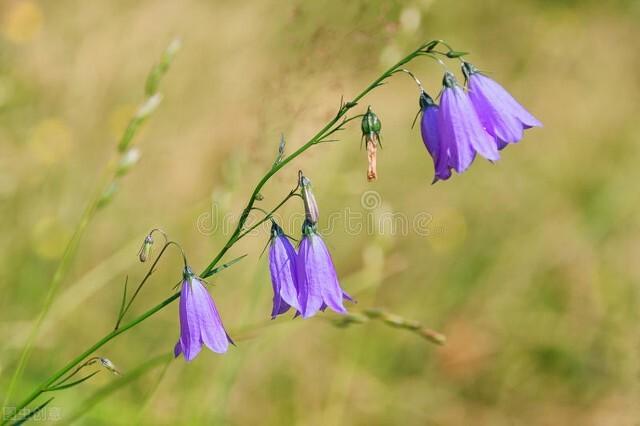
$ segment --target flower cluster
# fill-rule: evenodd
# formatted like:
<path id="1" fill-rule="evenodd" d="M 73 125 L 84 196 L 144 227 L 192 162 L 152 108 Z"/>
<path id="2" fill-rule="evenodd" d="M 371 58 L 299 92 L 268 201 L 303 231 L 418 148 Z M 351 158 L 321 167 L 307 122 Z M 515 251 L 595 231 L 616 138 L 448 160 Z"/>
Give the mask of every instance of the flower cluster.
<path id="1" fill-rule="evenodd" d="M 500 150 L 522 139 L 524 130 L 543 125 L 502 87 L 466 61 L 461 61 L 465 83 L 461 86 L 451 72 L 445 72 L 442 91 L 435 99 L 429 96 L 413 73 L 403 67 L 415 58 L 426 56 L 445 64 L 440 58 L 459 59 L 467 53 L 454 50 L 443 40 L 433 40 L 422 45 L 400 60 L 349 101 L 341 100 L 337 113 L 318 133 L 289 155 L 285 156 L 285 138 L 281 137 L 277 155 L 269 171 L 260 179 L 227 242 L 199 277 L 191 271 L 183 248 L 157 227 L 149 232 L 137 254 L 141 263 L 150 260 L 155 242 L 153 236 L 156 232 L 162 235 L 164 243 L 132 295 L 127 299 L 127 279 L 114 329 L 84 353 L 91 354 L 124 331 L 132 328 L 179 298 L 180 334 L 174 349 L 175 358 L 182 354 L 187 361 L 195 359 L 204 346 L 217 353 L 225 353 L 233 342 L 226 330 L 204 280 L 240 260 L 243 256 L 218 266 L 220 259 L 241 239 L 259 226 L 271 220 L 272 224 L 269 245 L 269 267 L 273 290 L 272 320 L 293 308 L 296 317 L 309 318 L 328 308 L 342 315 L 335 324 L 343 326 L 376 318 L 391 326 L 413 331 L 435 343 L 442 344 L 445 337 L 413 321 L 380 310 L 366 309 L 359 313 L 347 313 L 344 301 L 354 301 L 341 287 L 331 255 L 317 228 L 319 209 L 308 178 L 300 172 L 295 189 L 270 212 L 255 204 L 263 199 L 261 191 L 265 185 L 279 170 L 310 148 L 323 142 L 336 141 L 328 138 L 354 119 L 362 117 L 361 128 L 368 160 L 367 179 L 372 182 L 378 178 L 377 165 L 378 148 L 381 144 L 381 121 L 369 106 L 364 114 L 347 117 L 363 98 L 397 73 L 404 72 L 412 77 L 420 89 L 421 136 L 434 164 L 434 181 L 450 179 L 453 170 L 461 174 L 472 164 L 477 154 L 495 163 L 500 157 Z M 171 246 L 180 248 L 184 264 L 180 292 L 174 294 L 121 328 L 120 324 L 166 250 Z M 158 78 L 166 71 L 175 49 L 176 44 L 166 52 L 163 62 L 153 70 L 147 82 L 147 99 L 131 122 L 118 148 L 124 154 L 116 168 L 115 177 L 122 177 L 138 159 L 136 152 L 128 148 L 136 129 L 161 100 L 157 90 Z M 92 357 L 79 366 L 82 358 L 74 360 L 51 377 L 17 408 L 22 410 L 42 394 L 75 386 L 92 377 L 96 372 L 68 383 L 70 379 L 84 367 L 98 362 L 109 371 L 119 374 L 113 363 L 106 358 Z M 302 198 L 306 213 L 297 250 L 284 231 L 273 219 L 273 214 L 295 195 Z M 255 224 L 247 227 L 247 221 L 252 211 L 260 211 L 266 215 Z M 103 206 L 114 192 L 111 184 L 97 201 L 97 207 Z M 437 50 L 437 46 L 444 46 L 448 51 Z M 50 400 L 40 405 L 38 411 L 48 404 Z M 21 362 L 25 360 L 26 347 Z"/>
<path id="2" fill-rule="evenodd" d="M 445 72 L 438 104 L 423 88 L 419 80 L 408 70 L 398 68 L 413 77 L 420 89 L 421 137 L 434 163 L 434 181 L 450 179 L 453 170 L 460 174 L 470 167 L 477 154 L 495 163 L 500 157 L 500 150 L 522 139 L 524 129 L 543 125 L 517 102 L 507 91 L 468 62 L 462 61 L 462 70 L 465 80 L 464 86 L 460 86 L 452 72 Z M 295 195 L 302 199 L 305 212 L 300 241 L 296 249 L 283 229 L 267 214 L 265 221 L 271 219 L 272 225 L 269 246 L 269 268 L 273 292 L 272 320 L 292 309 L 298 317 L 308 318 L 328 308 L 340 314 L 348 313 L 343 301 L 354 301 L 341 287 L 331 255 L 317 229 L 319 210 L 309 179 L 300 172 L 296 188 L 285 201 Z M 214 303 L 203 283 L 202 279 L 193 274 L 185 262 L 180 301 L 180 337 L 175 347 L 175 356 L 182 354 L 189 361 L 194 359 L 204 344 L 214 352 L 225 353 L 232 341 L 226 332 Z M 367 180 L 377 180 L 377 151 L 380 143 L 381 121 L 369 106 L 362 116 L 361 128 L 368 159 Z M 149 256 L 153 240 L 150 233 L 139 253 L 140 260 L 145 261 Z M 283 160 L 285 142 L 282 137 L 274 168 Z M 459 57 L 463 53 L 450 51 L 446 56 Z"/>
<path id="3" fill-rule="evenodd" d="M 471 165 L 477 154 L 493 162 L 499 159 L 499 152 L 509 144 L 518 142 L 523 136 L 523 130 L 543 125 L 523 107 L 500 85 L 479 71 L 470 63 L 462 62 L 462 70 L 465 77 L 466 89 L 460 86 L 452 73 L 446 72 L 443 79 L 443 88 L 440 95 L 440 106 L 422 88 L 419 101 L 422 116 L 421 121 L 421 133 L 423 141 L 434 162 L 434 181 L 450 179 L 453 170 L 461 174 Z"/>
<path id="4" fill-rule="evenodd" d="M 269 265 L 274 296 L 273 300 L 272 319 L 292 308 L 305 319 L 314 315 L 319 311 L 323 311 L 328 307 L 338 313 L 347 313 L 343 303 L 344 299 L 352 301 L 351 297 L 343 291 L 340 285 L 332 258 L 321 236 L 317 231 L 316 226 L 319 215 L 316 201 L 311 188 L 310 182 L 304 175 L 300 174 L 299 183 L 302 190 L 302 197 L 304 201 L 306 219 L 302 227 L 302 237 L 297 252 L 280 226 L 274 220 L 272 223 L 271 240 L 269 252 Z"/>

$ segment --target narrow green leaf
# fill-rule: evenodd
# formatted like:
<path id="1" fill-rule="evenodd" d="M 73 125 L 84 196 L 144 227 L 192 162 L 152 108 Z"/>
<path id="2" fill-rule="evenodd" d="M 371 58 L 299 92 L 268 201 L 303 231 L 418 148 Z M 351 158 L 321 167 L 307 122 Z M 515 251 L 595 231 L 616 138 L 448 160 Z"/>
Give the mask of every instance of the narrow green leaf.
<path id="1" fill-rule="evenodd" d="M 67 384 L 61 385 L 54 387 L 46 389 L 46 391 L 56 391 L 69 388 L 80 384 L 85 381 L 89 379 L 100 372 L 100 370 L 98 370 L 82 378 Z"/>
<path id="2" fill-rule="evenodd" d="M 126 302 L 127 290 L 128 280 L 128 276 L 126 276 L 121 303 L 119 311 L 118 316 L 116 327 L 116 329 L 123 316 L 125 306 Z"/>
<path id="3" fill-rule="evenodd" d="M 432 40 L 432 41 L 424 45 L 423 48 L 427 52 L 432 50 L 438 45 L 439 41 L 437 40 Z"/>
<path id="4" fill-rule="evenodd" d="M 150 370 L 155 368 L 160 365 L 166 365 L 173 360 L 173 354 L 163 354 L 150 359 L 131 371 L 94 392 L 91 396 L 78 405 L 75 411 L 64 419 L 69 425 L 89 411 L 96 405 L 115 392 L 132 382 L 136 380 Z"/>
<path id="5" fill-rule="evenodd" d="M 237 262 L 241 260 L 247 256 L 247 254 L 245 254 L 233 260 L 213 269 L 208 273 L 206 275 L 202 276 L 202 278 L 206 278 L 220 272 L 225 269 L 231 266 Z"/>

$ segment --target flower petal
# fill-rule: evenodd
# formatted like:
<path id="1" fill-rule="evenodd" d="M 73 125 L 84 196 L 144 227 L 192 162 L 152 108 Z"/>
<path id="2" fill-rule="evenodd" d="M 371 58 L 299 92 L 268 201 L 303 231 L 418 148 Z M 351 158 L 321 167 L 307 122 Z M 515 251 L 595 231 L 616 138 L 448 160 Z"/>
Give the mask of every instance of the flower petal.
<path id="1" fill-rule="evenodd" d="M 438 127 L 440 132 L 441 144 L 441 148 L 447 153 L 447 165 L 453 168 L 459 173 L 464 172 L 471 164 L 475 157 L 475 152 L 472 148 L 467 136 L 464 131 L 464 122 L 466 118 L 460 116 L 459 107 L 454 89 L 445 88 L 442 93 L 438 119 Z"/>
<path id="2" fill-rule="evenodd" d="M 349 301 L 353 303 L 358 303 L 353 299 L 354 298 L 347 293 L 348 292 L 343 291 L 343 297 L 344 299 Z"/>
<path id="3" fill-rule="evenodd" d="M 445 94 L 450 93 L 446 99 L 451 103 L 449 106 L 450 111 L 449 118 L 450 131 L 459 146 L 470 145 L 472 149 L 480 154 L 487 159 L 492 161 L 496 161 L 500 158 L 497 147 L 492 136 L 484 129 L 473 106 L 466 93 L 460 87 L 456 87 L 444 89 L 442 104 L 442 108 L 444 108 Z"/>
<path id="4" fill-rule="evenodd" d="M 299 311 L 298 293 L 296 279 L 296 253 L 294 248 L 286 236 L 277 236 L 272 240 L 269 256 L 269 263 L 271 276 L 274 292 L 274 302 L 273 306 L 272 317 L 285 312 L 289 309 L 289 305 Z"/>
<path id="5" fill-rule="evenodd" d="M 320 236 L 316 234 L 311 234 L 309 238 L 311 245 L 310 255 L 307 261 L 312 268 L 312 274 L 306 276 L 308 281 L 317 281 L 322 297 L 322 301 L 333 310 L 339 313 L 345 313 L 347 312 L 343 304 L 343 292 L 340 286 L 331 256 L 324 242 Z"/>
<path id="6" fill-rule="evenodd" d="M 180 343 L 184 356 L 187 361 L 193 360 L 201 350 L 202 343 L 200 337 L 200 320 L 198 316 L 197 301 L 197 297 L 194 292 L 193 279 L 183 281 L 182 285 L 179 310 L 180 314 L 180 326 L 181 330 L 180 339 Z"/>
<path id="7" fill-rule="evenodd" d="M 490 78 L 479 73 L 475 73 L 470 77 L 480 83 L 485 93 L 505 108 L 507 112 L 519 120 L 525 128 L 538 127 L 542 127 L 542 123 L 530 113 L 505 89 L 499 84 Z"/>
<path id="8" fill-rule="evenodd" d="M 493 89 L 490 83 L 494 83 L 491 80 L 477 73 L 473 73 L 469 79 L 469 96 L 482 124 L 488 133 L 493 136 L 499 141 L 506 143 L 514 143 L 522 139 L 523 133 L 523 126 L 516 116 L 512 114 L 510 106 L 501 101 L 499 97 L 495 96 Z"/>
<path id="9" fill-rule="evenodd" d="M 437 105 L 429 106 L 422 110 L 421 129 L 421 135 L 424 143 L 434 162 L 434 182 L 438 180 L 447 180 L 451 175 L 451 171 L 449 166 L 448 151 L 442 148 L 438 121 L 439 109 Z"/>
<path id="10" fill-rule="evenodd" d="M 211 350 L 218 353 L 223 353 L 227 351 L 229 343 L 227 335 L 218 312 L 211 296 L 199 279 L 195 278 L 192 280 L 194 290 L 194 294 L 197 298 L 198 317 L 200 322 L 201 341 Z"/>
<path id="11" fill-rule="evenodd" d="M 299 291 L 298 296 L 300 308 L 300 312 L 304 318 L 312 317 L 320 309 L 322 302 L 321 282 L 314 276 L 313 255 L 312 245 L 308 236 L 305 236 L 301 241 L 296 259 L 296 266 L 298 289 Z"/>

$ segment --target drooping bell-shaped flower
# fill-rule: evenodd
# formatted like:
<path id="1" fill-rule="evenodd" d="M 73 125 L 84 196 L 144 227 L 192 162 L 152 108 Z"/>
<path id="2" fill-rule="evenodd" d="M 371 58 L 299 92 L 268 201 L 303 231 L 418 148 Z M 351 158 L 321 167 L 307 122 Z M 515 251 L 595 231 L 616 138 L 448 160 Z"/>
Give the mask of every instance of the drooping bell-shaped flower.
<path id="1" fill-rule="evenodd" d="M 296 251 L 280 226 L 274 222 L 272 222 L 271 237 L 269 253 L 269 264 L 272 284 L 274 293 L 273 300 L 272 319 L 281 314 L 287 312 L 291 306 L 296 310 L 300 311 L 298 301 L 296 277 Z"/>
<path id="2" fill-rule="evenodd" d="M 440 134 L 438 121 L 439 111 L 439 107 L 429 95 L 422 89 L 419 101 L 422 115 L 421 120 L 421 134 L 423 142 L 433 160 L 434 166 L 434 183 L 439 180 L 447 180 L 451 175 L 451 166 L 449 163 L 449 158 L 448 151 L 441 146 Z"/>
<path id="3" fill-rule="evenodd" d="M 503 149 L 507 144 L 518 142 L 523 136 L 523 130 L 533 127 L 541 127 L 542 123 L 531 114 L 508 93 L 503 87 L 493 80 L 480 72 L 477 68 L 468 62 L 463 62 L 462 69 L 468 84 L 469 96 L 482 124 L 488 133 L 495 138 L 499 149 Z"/>
<path id="4" fill-rule="evenodd" d="M 379 119 L 369 106 L 366 113 L 363 116 L 361 124 L 362 136 L 365 142 L 365 146 L 367 153 L 368 165 L 367 174 L 367 178 L 370 182 L 377 179 L 377 149 L 380 144 L 380 139 L 381 123 Z"/>
<path id="5" fill-rule="evenodd" d="M 440 149 L 446 150 L 448 157 L 448 165 L 455 169 L 458 173 L 464 172 L 472 163 L 477 152 L 490 161 L 495 161 L 499 159 L 499 153 L 493 137 L 484 129 L 468 96 L 458 84 L 453 74 L 446 72 L 443 81 L 444 86 L 441 97 L 438 120 L 438 126 L 441 144 Z"/>
<path id="6" fill-rule="evenodd" d="M 340 286 L 335 268 L 330 254 L 323 240 L 316 230 L 314 225 L 305 221 L 302 231 L 303 236 L 299 246 L 296 261 L 296 265 L 298 288 L 299 311 L 304 318 L 308 318 L 327 307 L 338 313 L 347 313 L 343 303 L 343 299 L 351 300 L 350 296 L 345 293 Z"/>
<path id="7" fill-rule="evenodd" d="M 226 353 L 229 343 L 234 343 L 226 332 L 212 298 L 200 278 L 195 275 L 187 265 L 184 270 L 181 290 L 179 310 L 180 318 L 180 337 L 174 349 L 174 354 L 177 358 L 182 353 L 187 361 L 193 360 L 199 353 L 203 345 L 218 353 Z"/>

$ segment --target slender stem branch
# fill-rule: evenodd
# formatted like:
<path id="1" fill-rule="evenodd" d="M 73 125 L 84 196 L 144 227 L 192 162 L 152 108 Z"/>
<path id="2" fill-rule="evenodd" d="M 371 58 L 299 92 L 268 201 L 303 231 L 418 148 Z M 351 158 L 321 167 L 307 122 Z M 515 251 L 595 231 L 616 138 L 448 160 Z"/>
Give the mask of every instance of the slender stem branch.
<path id="1" fill-rule="evenodd" d="M 331 128 L 351 109 L 356 106 L 358 102 L 374 89 L 382 85 L 385 80 L 393 75 L 395 71 L 421 54 L 421 52 L 429 51 L 434 48 L 437 44 L 432 41 L 424 44 L 399 61 L 382 74 L 360 93 L 350 101 L 342 104 L 339 109 L 336 115 L 318 132 L 306 143 L 297 150 L 272 167 L 270 171 L 258 182 L 242 214 L 234 231 L 229 239 L 222 249 L 218 254 L 205 269 L 203 275 L 206 276 L 209 271 L 213 269 L 220 260 L 232 246 L 236 242 L 243 236 L 242 231 L 256 198 L 266 183 L 287 164 L 324 138 L 328 132 L 332 133 Z"/>
<path id="2" fill-rule="evenodd" d="M 65 377 L 60 379 L 60 381 L 56 383 L 52 384 L 52 387 L 56 387 L 62 385 L 73 377 L 78 373 L 84 368 L 93 364 L 100 358 L 96 356 L 95 356 L 88 359 L 77 367 L 76 369 Z"/>
<path id="3" fill-rule="evenodd" d="M 283 206 L 287 201 L 296 196 L 297 186 L 296 189 L 292 190 L 279 204 L 270 211 L 266 213 L 264 217 L 253 225 L 248 228 L 239 235 L 236 241 L 242 238 L 266 222 L 272 218 L 273 214 Z"/>
<path id="4" fill-rule="evenodd" d="M 313 146 L 321 142 L 327 135 L 336 132 L 334 126 L 371 91 L 380 86 L 400 68 L 422 54 L 431 52 L 438 44 L 444 42 L 434 40 L 422 45 L 384 72 L 349 102 L 342 103 L 336 114 L 328 123 L 303 145 L 291 154 L 272 166 L 270 170 L 262 177 L 255 187 L 240 217 L 235 229 L 224 246 L 211 262 L 205 267 L 200 276 L 204 278 L 212 275 L 215 267 L 222 258 L 234 244 L 266 220 L 266 217 L 248 229 L 244 228 L 250 213 L 259 196 L 260 192 L 267 182 L 285 166 Z M 38 387 L 17 406 L 16 413 L 32 402 L 48 389 L 53 384 L 104 345 L 116 337 L 146 320 L 179 298 L 181 293 L 177 292 L 129 322 L 115 329 L 107 334 L 56 372 Z M 289 194 L 272 212 L 278 209 L 293 195 Z M 339 127 L 352 119 L 348 119 L 338 125 Z M 3 419 L 2 425 L 6 424 L 10 419 Z"/>
<path id="5" fill-rule="evenodd" d="M 126 171 L 117 166 L 126 154 L 126 148 L 133 140 L 141 123 L 152 113 L 154 108 L 148 109 L 144 113 L 144 117 L 140 114 L 133 118 L 123 136 L 123 141 L 127 138 L 127 146 L 120 145 L 116 161 L 107 166 L 95 189 L 94 193 L 87 204 L 71 238 L 65 248 L 61 259 L 48 286 L 47 294 L 40 312 L 30 332 L 6 391 L 3 403 L 6 407 L 12 395 L 15 385 L 20 378 L 30 356 L 36 338 L 52 304 L 57 289 L 64 279 L 81 240 L 89 224 L 96 213 L 107 202 L 109 197 L 105 198 L 105 194 L 109 194 L 109 189 Z M 174 40 L 165 51 L 160 62 L 154 69 L 147 79 L 146 101 L 140 105 L 144 105 L 154 97 L 156 98 L 156 108 L 161 98 L 157 93 L 159 82 L 168 69 L 176 52 L 179 50 L 180 44 L 178 40 Z M 135 126 L 131 125 L 136 122 Z"/>
<path id="6" fill-rule="evenodd" d="M 315 143 L 317 144 L 329 141 L 325 138 L 327 138 L 331 135 L 339 131 L 344 130 L 344 126 L 348 123 L 356 119 L 360 118 L 364 116 L 364 114 L 359 114 L 349 118 L 345 118 L 340 124 L 329 131 L 319 140 Z"/>
<path id="7" fill-rule="evenodd" d="M 117 330 L 122 320 L 132 304 L 139 292 L 155 270 L 157 264 L 164 254 L 169 246 L 168 240 L 163 246 L 160 252 L 141 281 L 131 297 L 120 314 L 116 322 L 114 329 Z"/>

